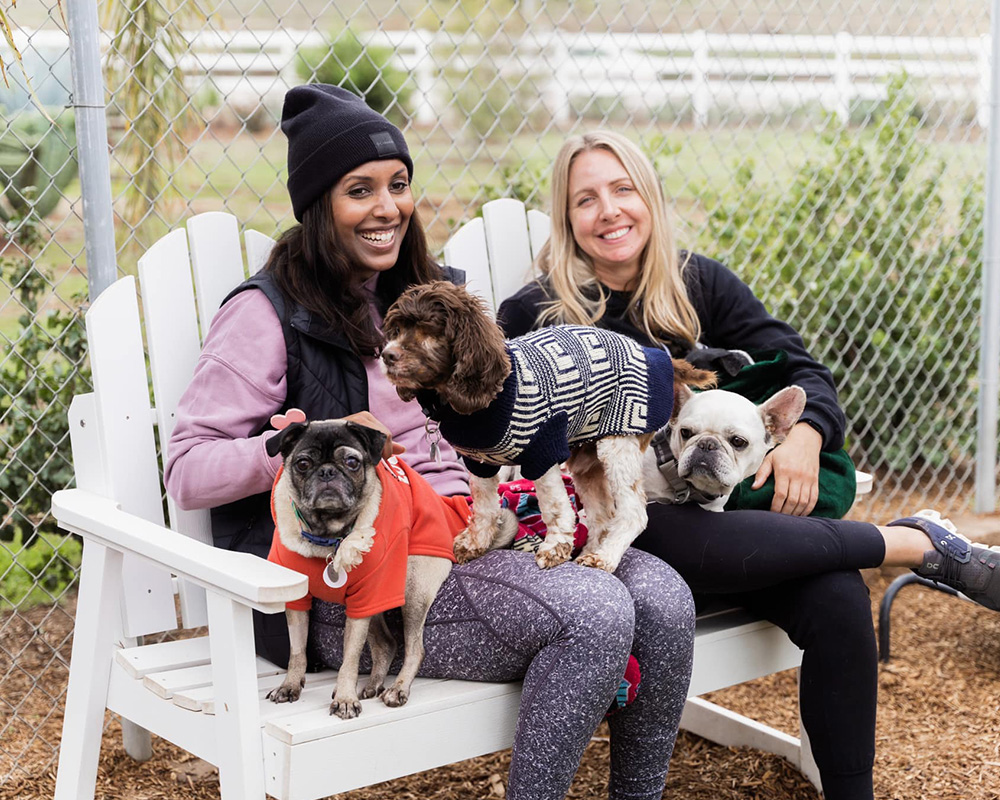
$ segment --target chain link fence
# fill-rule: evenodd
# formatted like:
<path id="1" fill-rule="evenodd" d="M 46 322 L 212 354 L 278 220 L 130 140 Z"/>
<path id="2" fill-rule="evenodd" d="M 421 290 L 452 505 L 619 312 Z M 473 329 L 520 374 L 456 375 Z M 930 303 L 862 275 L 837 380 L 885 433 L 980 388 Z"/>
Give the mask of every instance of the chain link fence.
<path id="1" fill-rule="evenodd" d="M 488 199 L 512 195 L 547 211 L 549 164 L 567 134 L 607 125 L 630 135 L 655 159 L 687 248 L 721 259 L 747 280 L 769 308 L 801 330 L 814 354 L 833 368 L 850 421 L 849 448 L 859 467 L 876 474 L 876 491 L 863 513 L 877 519 L 921 505 L 968 511 L 973 477 L 990 54 L 988 4 L 962 0 L 772 3 L 730 0 L 672 3 L 546 0 L 375 0 L 366 4 L 302 0 L 289 6 L 244 0 L 115 0 L 103 8 L 108 127 L 119 271 L 132 272 L 143 249 L 195 213 L 228 209 L 246 226 L 273 235 L 293 222 L 284 186 L 285 144 L 277 125 L 286 88 L 312 79 L 348 85 L 404 128 L 413 153 L 418 206 L 435 250 Z M 82 322 L 87 286 L 67 39 L 62 11 L 52 0 L 10 10 L 29 87 L 8 48 L 0 51 L 11 86 L 0 91 L 0 342 L 0 780 L 55 768 L 80 545 L 57 532 L 48 514 L 49 496 L 73 480 L 65 418 L 69 398 L 89 387 Z"/>

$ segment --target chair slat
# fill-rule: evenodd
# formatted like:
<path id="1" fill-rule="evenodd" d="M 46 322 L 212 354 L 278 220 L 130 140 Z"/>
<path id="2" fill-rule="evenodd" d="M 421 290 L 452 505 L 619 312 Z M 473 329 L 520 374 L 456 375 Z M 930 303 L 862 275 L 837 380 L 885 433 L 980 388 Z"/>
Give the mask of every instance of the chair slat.
<path id="1" fill-rule="evenodd" d="M 551 230 L 551 218 L 546 214 L 536 209 L 531 209 L 527 211 L 527 217 L 532 258 L 536 260 L 540 251 L 549 238 Z"/>
<path id="2" fill-rule="evenodd" d="M 150 673 L 143 677 L 144 686 L 158 696 L 165 699 L 171 699 L 175 691 L 181 691 L 211 685 L 213 681 L 211 664 L 195 665 L 190 667 Z M 285 671 L 259 656 L 256 660 L 257 677 L 278 675 Z"/>
<path id="3" fill-rule="evenodd" d="M 168 454 L 169 440 L 176 423 L 176 409 L 180 398 L 190 381 L 201 349 L 187 237 L 182 228 L 161 237 L 139 260 L 138 267 L 161 453 L 165 464 Z M 184 511 L 168 496 L 167 501 L 170 524 L 173 529 L 206 543 L 212 542 L 209 511 Z M 207 609 L 204 589 L 182 580 L 179 589 L 184 627 L 195 627 L 207 624 Z"/>
<path id="4" fill-rule="evenodd" d="M 212 319 L 229 292 L 246 278 L 240 245 L 237 220 L 233 215 L 222 212 L 208 212 L 193 217 L 186 223 L 197 298 L 199 319 L 203 339 L 208 330 Z"/>
<path id="5" fill-rule="evenodd" d="M 509 198 L 503 198 L 486 203 L 483 207 L 483 214 L 494 295 L 497 302 L 515 293 L 526 281 L 529 275 L 532 261 L 527 219 L 524 204 L 520 201 Z"/>
<path id="6" fill-rule="evenodd" d="M 102 446 L 107 468 L 107 489 L 124 510 L 158 524 L 163 522 L 159 470 L 151 422 L 151 412 L 134 277 L 128 276 L 107 287 L 85 316 Z M 123 608 L 125 634 L 131 637 L 172 629 L 177 625 L 170 574 L 145 562 L 127 558 L 123 578 L 125 597 Z"/>
<path id="7" fill-rule="evenodd" d="M 484 225 L 482 218 L 475 218 L 463 226 L 444 246 L 444 260 L 447 265 L 466 271 L 467 287 L 473 292 L 484 298 L 491 310 L 495 310 L 496 305 L 490 273 L 490 262 L 487 250 Z"/>
<path id="8" fill-rule="evenodd" d="M 115 656 L 116 660 L 132 678 L 139 679 L 148 674 L 174 668 L 181 668 L 210 663 L 210 652 L 208 637 L 199 637 L 190 639 L 171 641 L 117 650 Z"/>
<path id="9" fill-rule="evenodd" d="M 250 276 L 262 269 L 276 242 L 273 238 L 255 230 L 247 229 L 244 234 L 249 272 Z"/>

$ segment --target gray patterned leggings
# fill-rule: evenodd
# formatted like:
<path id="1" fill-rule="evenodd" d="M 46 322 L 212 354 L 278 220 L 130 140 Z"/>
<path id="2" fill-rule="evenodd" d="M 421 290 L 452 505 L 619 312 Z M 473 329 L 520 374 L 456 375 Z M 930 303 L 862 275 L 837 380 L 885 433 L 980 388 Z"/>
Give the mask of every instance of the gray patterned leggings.
<path id="1" fill-rule="evenodd" d="M 630 548 L 614 575 L 569 563 L 550 570 L 538 569 L 531 554 L 500 550 L 453 569 L 430 609 L 425 632 L 426 655 L 419 675 L 489 681 L 524 680 L 507 793 L 509 800 L 560 800 L 566 795 L 585 747 L 614 697 L 630 650 L 640 663 L 641 683 L 635 702 L 611 716 L 611 771 L 609 797 L 618 800 L 660 799 L 690 678 L 693 651 L 694 607 L 689 588 L 672 568 L 658 558 Z M 315 602 L 310 637 L 314 650 L 330 667 L 340 666 L 343 640 L 343 607 Z M 362 670 L 371 668 L 366 649 Z"/>

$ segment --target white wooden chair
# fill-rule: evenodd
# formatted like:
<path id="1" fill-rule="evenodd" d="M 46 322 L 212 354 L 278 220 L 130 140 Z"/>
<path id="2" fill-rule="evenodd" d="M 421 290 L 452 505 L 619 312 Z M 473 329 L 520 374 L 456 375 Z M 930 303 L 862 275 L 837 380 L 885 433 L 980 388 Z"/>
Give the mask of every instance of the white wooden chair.
<path id="1" fill-rule="evenodd" d="M 174 424 L 175 408 L 197 360 L 202 335 L 223 298 L 245 275 L 236 218 L 224 213 L 199 214 L 155 244 L 139 261 L 144 329 L 141 325 L 134 277 L 121 278 L 93 303 L 86 320 L 95 392 L 74 398 L 69 415 L 77 488 L 55 493 L 52 510 L 61 527 L 84 537 L 84 553 L 55 798 L 93 798 L 105 710 L 121 715 L 129 753 L 140 759 L 151 756 L 148 730 L 218 767 L 223 800 L 312 800 L 509 747 L 513 738 L 521 685 L 419 679 L 406 707 L 391 710 L 377 701 L 366 702 L 362 716 L 346 722 L 327 713 L 336 673 L 311 674 L 300 702 L 275 705 L 264 696 L 282 680 L 281 670 L 254 656 L 251 609 L 282 614 L 285 603 L 306 593 L 306 578 L 262 559 L 212 547 L 207 512 L 181 511 L 167 499 L 169 523 L 164 525 L 162 477 L 155 436 L 164 451 Z M 698 619 L 691 697 L 798 665 L 799 653 L 780 630 L 737 609 Z M 461 230 L 447 247 L 448 259 L 500 299 L 522 282 L 533 249 L 542 243 L 544 216 L 529 212 L 534 227 L 528 237 L 523 206 L 499 200 L 486 206 L 485 222 Z M 799 740 L 694 699 L 685 713 L 684 726 L 723 744 L 747 744 L 784 755 L 818 780 Z M 263 264 L 273 240 L 248 230 L 245 247 L 251 272 Z M 208 634 L 144 645 L 141 638 L 177 628 L 198 629 L 207 625 Z M 467 256 L 478 246 L 487 260 Z M 150 359 L 147 373 L 143 329 Z"/>

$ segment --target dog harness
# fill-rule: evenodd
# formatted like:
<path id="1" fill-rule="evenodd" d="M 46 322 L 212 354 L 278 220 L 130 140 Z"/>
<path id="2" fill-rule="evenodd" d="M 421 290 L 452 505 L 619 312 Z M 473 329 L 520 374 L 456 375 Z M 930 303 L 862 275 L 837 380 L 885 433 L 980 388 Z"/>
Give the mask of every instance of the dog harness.
<path id="1" fill-rule="evenodd" d="M 285 605 L 292 610 L 310 610 L 313 598 L 345 605 L 348 618 L 364 618 L 404 604 L 407 561 L 409 555 L 437 556 L 455 562 L 453 552 L 454 538 L 467 527 L 471 512 L 465 496 L 442 497 L 433 490 L 426 480 L 403 462 L 394 457 L 377 464 L 376 471 L 382 487 L 382 496 L 378 514 L 374 523 L 375 533 L 372 547 L 360 564 L 349 571 L 343 584 L 336 586 L 327 578 L 327 559 L 305 557 L 287 548 L 275 530 L 268 559 L 309 577 L 308 594 Z M 272 518 L 276 521 L 272 489 Z"/>
<path id="2" fill-rule="evenodd" d="M 632 436 L 654 432 L 669 421 L 673 399 L 673 369 L 669 352 L 643 347 L 627 337 L 597 328 L 582 326 L 553 326 L 529 333 L 505 344 L 513 366 L 501 392 L 486 409 L 465 416 L 442 404 L 434 391 L 417 393 L 426 415 L 439 422 L 442 435 L 461 453 L 471 473 L 485 478 L 495 475 L 501 465 L 521 465 L 523 477 L 533 480 L 570 457 L 570 447 L 610 436 Z"/>

